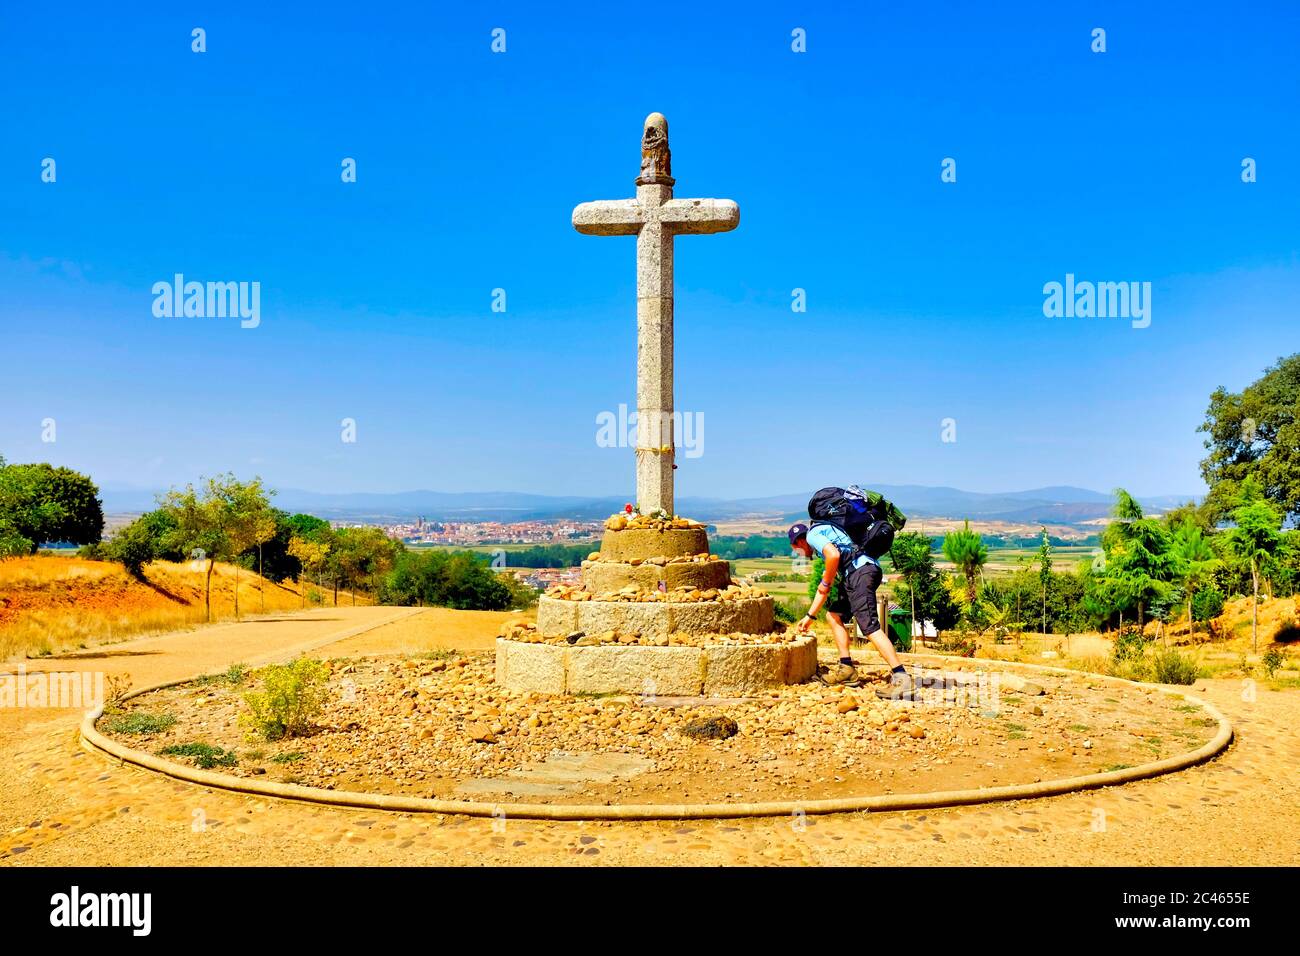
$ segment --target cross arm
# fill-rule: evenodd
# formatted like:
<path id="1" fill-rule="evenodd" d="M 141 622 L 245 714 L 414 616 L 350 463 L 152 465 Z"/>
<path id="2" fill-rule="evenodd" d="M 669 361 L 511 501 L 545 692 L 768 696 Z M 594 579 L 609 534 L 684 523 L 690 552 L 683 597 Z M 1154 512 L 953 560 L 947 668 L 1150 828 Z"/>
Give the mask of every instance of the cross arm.
<path id="1" fill-rule="evenodd" d="M 658 217 L 677 234 L 703 234 L 723 232 L 735 229 L 739 225 L 740 214 L 738 204 L 730 199 L 672 199 L 663 204 Z"/>
<path id="2" fill-rule="evenodd" d="M 636 199 L 584 202 L 575 207 L 572 214 L 572 222 L 575 229 L 582 234 L 607 236 L 636 234 L 645 222 L 641 207 Z"/>

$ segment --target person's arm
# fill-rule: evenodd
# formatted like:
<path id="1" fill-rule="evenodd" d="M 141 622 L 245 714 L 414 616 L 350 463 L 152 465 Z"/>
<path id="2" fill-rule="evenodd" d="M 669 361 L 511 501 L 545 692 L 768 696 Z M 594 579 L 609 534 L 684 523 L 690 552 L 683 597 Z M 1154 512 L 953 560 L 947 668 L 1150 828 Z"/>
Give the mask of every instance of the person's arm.
<path id="1" fill-rule="evenodd" d="M 841 556 L 839 550 L 832 544 L 827 543 L 824 548 L 822 554 L 825 567 L 815 595 L 806 617 L 809 622 L 816 618 L 829 598 L 829 594 L 836 577 Z"/>

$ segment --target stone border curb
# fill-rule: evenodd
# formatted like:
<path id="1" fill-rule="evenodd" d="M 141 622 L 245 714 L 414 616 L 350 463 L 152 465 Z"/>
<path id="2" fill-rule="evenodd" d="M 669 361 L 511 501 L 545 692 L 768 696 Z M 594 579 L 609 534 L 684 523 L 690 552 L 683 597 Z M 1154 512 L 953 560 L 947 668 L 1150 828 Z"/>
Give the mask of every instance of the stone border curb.
<path id="1" fill-rule="evenodd" d="M 1227 748 L 1234 736 L 1229 720 L 1208 702 L 1162 685 L 1149 685 L 1113 677 L 1034 664 L 988 660 L 995 669 L 1022 668 L 1061 675 L 1081 676 L 1114 684 L 1153 690 L 1194 703 L 1219 723 L 1215 737 L 1194 751 L 1126 769 L 1028 784 L 913 794 L 876 795 L 817 800 L 724 804 L 698 804 L 558 805 L 447 800 L 332 790 L 301 785 L 256 781 L 185 766 L 116 743 L 98 732 L 94 725 L 103 713 L 102 705 L 86 714 L 80 726 L 81 745 L 90 752 L 100 751 L 127 763 L 185 781 L 232 792 L 353 808 L 549 820 L 666 820 L 757 817 L 848 812 L 876 812 L 938 808 L 1052 796 L 1152 778 L 1206 762 Z M 158 690 L 191 682 L 191 678 L 147 687 L 126 696 L 124 701 Z M 936 655 L 908 655 L 908 660 L 924 658 L 955 662 L 974 660 Z"/>

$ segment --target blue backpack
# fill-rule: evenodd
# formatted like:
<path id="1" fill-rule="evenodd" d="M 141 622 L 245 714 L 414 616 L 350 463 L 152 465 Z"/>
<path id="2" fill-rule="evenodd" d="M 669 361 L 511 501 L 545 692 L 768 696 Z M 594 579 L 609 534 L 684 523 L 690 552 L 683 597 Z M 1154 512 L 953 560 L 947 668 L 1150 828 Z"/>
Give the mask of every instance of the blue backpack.
<path id="1" fill-rule="evenodd" d="M 906 516 L 890 502 L 877 492 L 863 490 L 854 484 L 847 488 L 829 487 L 818 490 L 809 501 L 808 511 L 811 522 L 832 524 L 845 532 L 854 543 L 856 550 L 877 560 L 891 549 L 896 532 L 905 526 Z"/>

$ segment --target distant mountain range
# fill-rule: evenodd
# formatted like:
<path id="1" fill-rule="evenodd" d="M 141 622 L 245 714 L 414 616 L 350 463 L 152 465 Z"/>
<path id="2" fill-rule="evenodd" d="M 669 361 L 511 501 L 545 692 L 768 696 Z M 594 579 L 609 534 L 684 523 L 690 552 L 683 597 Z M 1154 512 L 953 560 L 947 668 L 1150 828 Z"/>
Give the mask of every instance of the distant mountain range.
<path id="1" fill-rule="evenodd" d="M 274 500 L 277 507 L 338 520 L 389 522 L 420 517 L 436 521 L 459 520 L 509 521 L 569 518 L 584 520 L 600 519 L 623 508 L 626 497 L 549 496 L 515 492 L 442 492 L 423 490 L 393 493 L 324 493 L 280 488 Z M 1109 515 L 1114 498 L 1109 494 L 1065 485 L 1011 492 L 979 493 L 952 488 L 911 485 L 879 485 L 873 486 L 911 517 L 918 517 L 1074 524 Z M 709 522 L 752 515 L 784 520 L 805 514 L 810 491 L 759 498 L 730 499 L 687 497 L 677 499 L 678 512 Z M 155 507 L 155 491 L 107 485 L 100 490 L 107 513 L 140 512 Z M 1145 509 L 1158 513 L 1196 498 L 1191 495 L 1164 495 L 1138 499 Z"/>

